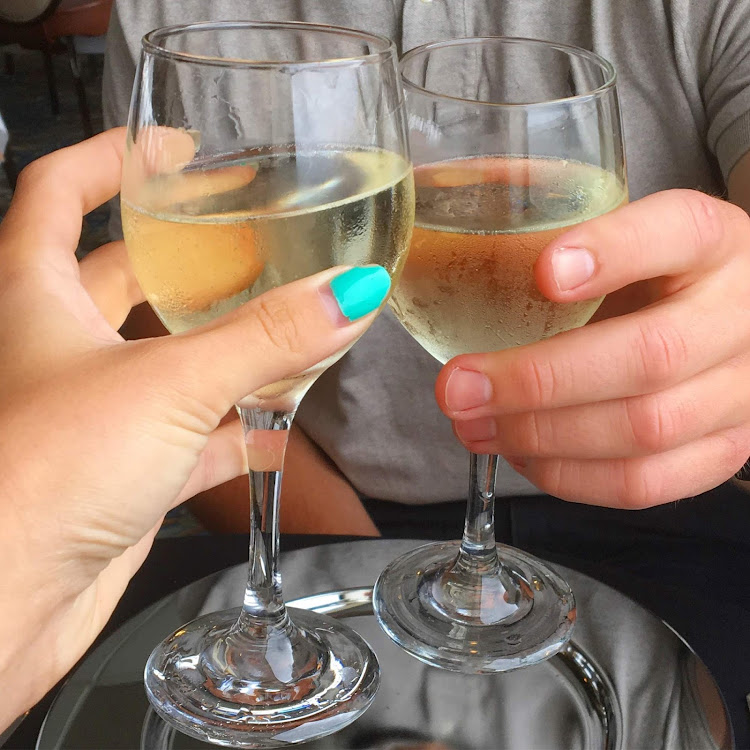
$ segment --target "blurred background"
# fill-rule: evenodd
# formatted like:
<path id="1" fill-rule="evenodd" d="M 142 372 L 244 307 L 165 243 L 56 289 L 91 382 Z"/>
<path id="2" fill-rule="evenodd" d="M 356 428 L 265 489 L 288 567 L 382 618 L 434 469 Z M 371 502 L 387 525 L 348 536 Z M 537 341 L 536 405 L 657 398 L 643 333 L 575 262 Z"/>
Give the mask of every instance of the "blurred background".
<path id="1" fill-rule="evenodd" d="M 15 179 L 22 168 L 35 159 L 56 149 L 73 144 L 102 129 L 101 98 L 105 37 L 113 0 L 0 0 L 0 153 L 3 169 L 0 175 L 0 217 L 4 216 L 11 199 Z M 88 252 L 107 240 L 107 206 L 90 213 L 84 224 L 79 252 Z"/>

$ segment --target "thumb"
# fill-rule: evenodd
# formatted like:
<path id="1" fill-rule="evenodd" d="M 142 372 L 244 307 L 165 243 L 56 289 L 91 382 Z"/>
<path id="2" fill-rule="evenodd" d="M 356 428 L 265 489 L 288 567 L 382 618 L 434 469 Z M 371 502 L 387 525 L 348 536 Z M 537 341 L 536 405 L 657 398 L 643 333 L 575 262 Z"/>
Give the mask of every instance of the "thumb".
<path id="1" fill-rule="evenodd" d="M 748 222 L 747 214 L 736 206 L 695 191 L 671 190 L 654 194 L 626 206 L 583 223 L 562 234 L 546 247 L 537 260 L 535 270 L 537 286 L 543 294 L 554 301 L 564 302 L 598 297 L 638 281 L 671 276 L 674 288 L 684 287 L 711 268 L 721 266 L 730 254 L 745 246 Z"/>
<path id="2" fill-rule="evenodd" d="M 178 373 L 186 392 L 223 414 L 233 404 L 269 385 L 288 379 L 294 381 L 274 389 L 274 395 L 282 398 L 296 389 L 304 388 L 320 370 L 329 365 L 332 357 L 343 354 L 370 325 L 390 292 L 391 284 L 389 273 L 380 265 L 347 268 L 337 267 L 271 290 L 205 326 L 164 339 L 167 372 Z M 270 402 L 263 408 L 274 408 Z M 309 369 L 310 378 L 303 377 Z"/>

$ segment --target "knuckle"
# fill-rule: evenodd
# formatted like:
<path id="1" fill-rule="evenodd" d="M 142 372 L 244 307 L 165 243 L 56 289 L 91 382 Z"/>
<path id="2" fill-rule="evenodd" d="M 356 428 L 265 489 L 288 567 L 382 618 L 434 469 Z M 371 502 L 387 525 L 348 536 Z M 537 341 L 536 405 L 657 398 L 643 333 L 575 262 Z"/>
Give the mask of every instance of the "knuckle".
<path id="1" fill-rule="evenodd" d="M 219 418 L 227 407 L 222 397 L 209 398 L 202 387 L 205 382 L 205 371 L 200 361 L 194 357 L 186 356 L 177 337 L 166 336 L 154 339 L 127 342 L 131 349 L 130 364 L 132 372 L 144 376 L 154 374 L 148 378 L 158 385 L 149 389 L 146 397 L 154 408 L 168 416 L 170 423 L 196 433 L 206 433 L 215 428 Z"/>
<path id="2" fill-rule="evenodd" d="M 560 459 L 547 459 L 538 462 L 534 483 L 541 490 L 554 497 L 564 498 L 569 494 L 567 491 L 569 484 L 575 486 L 575 477 L 570 476 L 571 471 L 570 462 L 566 462 Z"/>
<path id="3" fill-rule="evenodd" d="M 725 231 L 725 223 L 720 201 L 702 192 L 691 190 L 681 190 L 676 192 L 680 214 L 695 238 L 698 247 L 706 247 L 718 244 L 723 240 Z"/>
<path id="4" fill-rule="evenodd" d="M 303 322 L 295 309 L 284 298 L 277 298 L 275 295 L 267 298 L 259 297 L 255 309 L 256 321 L 269 341 L 275 348 L 282 352 L 295 355 L 301 354 L 304 349 Z"/>
<path id="5" fill-rule="evenodd" d="M 689 359 L 689 352 L 687 342 L 678 329 L 669 321 L 663 318 L 650 318 L 641 322 L 637 329 L 635 348 L 637 355 L 637 365 L 643 384 L 650 385 L 668 383 L 685 365 Z"/>
<path id="6" fill-rule="evenodd" d="M 646 454 L 660 453 L 670 448 L 677 442 L 680 432 L 677 415 L 674 411 L 666 408 L 661 397 L 657 394 L 647 394 L 649 395 L 625 399 L 626 416 L 634 445 L 637 451 Z"/>
<path id="7" fill-rule="evenodd" d="M 512 379 L 516 381 L 521 407 L 533 410 L 541 408 L 553 402 L 559 387 L 559 377 L 550 362 L 541 362 L 529 355 L 522 355 L 515 363 L 510 374 Z"/>
<path id="8" fill-rule="evenodd" d="M 33 188 L 33 186 L 47 178 L 50 171 L 50 154 L 39 158 L 31 162 L 22 169 L 18 175 L 17 180 L 17 189 Z"/>
<path id="9" fill-rule="evenodd" d="M 625 509 L 637 510 L 652 507 L 663 502 L 663 491 L 659 474 L 644 460 L 631 460 L 620 461 L 620 480 L 616 484 L 616 497 L 617 505 Z"/>
<path id="10" fill-rule="evenodd" d="M 536 412 L 531 411 L 520 418 L 515 426 L 511 438 L 513 442 L 513 449 L 516 454 L 527 456 L 538 456 L 542 455 L 544 447 L 549 441 L 547 436 L 549 431 L 546 419 Z"/>

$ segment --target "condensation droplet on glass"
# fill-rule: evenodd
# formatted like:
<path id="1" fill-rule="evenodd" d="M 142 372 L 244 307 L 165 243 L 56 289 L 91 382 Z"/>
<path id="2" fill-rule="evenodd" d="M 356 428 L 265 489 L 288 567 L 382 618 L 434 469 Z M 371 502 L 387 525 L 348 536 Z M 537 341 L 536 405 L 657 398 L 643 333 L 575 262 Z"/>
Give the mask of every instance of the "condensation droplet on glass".
<path id="1" fill-rule="evenodd" d="M 572 211 L 578 213 L 582 213 L 588 207 L 589 201 L 589 196 L 584 188 L 578 185 L 572 192 L 569 198 L 569 204 Z"/>

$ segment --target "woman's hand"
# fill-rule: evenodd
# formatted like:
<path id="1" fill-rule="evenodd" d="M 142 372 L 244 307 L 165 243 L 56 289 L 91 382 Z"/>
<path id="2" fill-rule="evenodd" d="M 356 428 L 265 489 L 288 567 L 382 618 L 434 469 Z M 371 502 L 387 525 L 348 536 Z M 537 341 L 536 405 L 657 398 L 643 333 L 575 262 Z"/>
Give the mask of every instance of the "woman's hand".
<path id="1" fill-rule="evenodd" d="M 632 313 L 604 320 L 526 347 L 493 353 L 458 356 L 445 365 L 435 386 L 440 409 L 453 420 L 455 434 L 470 451 L 501 454 L 539 489 L 570 501 L 637 509 L 694 495 L 719 485 L 741 467 L 750 453 L 750 217 L 735 205 L 696 192 L 677 190 L 656 194 L 565 232 L 542 253 L 535 267 L 538 287 L 549 299 L 562 302 L 593 298 L 648 279 L 648 304 Z"/>
<path id="2" fill-rule="evenodd" d="M 75 256 L 83 215 L 118 192 L 125 131 L 111 131 L 37 161 L 21 174 L 13 203 L 0 229 L 0 532 L 0 683 L 7 686 L 0 711 L 0 729 L 32 704 L 75 663 L 105 624 L 128 581 L 144 560 L 165 512 L 188 497 L 248 471 L 245 447 L 237 424 L 218 425 L 232 404 L 258 388 L 310 367 L 351 343 L 371 322 L 374 312 L 351 322 L 342 314 L 328 282 L 344 270 L 332 270 L 270 292 L 206 326 L 181 335 L 125 343 L 116 331 L 133 305 L 143 300 L 121 242 L 100 248 L 78 265 Z M 372 310 L 382 302 L 382 294 L 366 308 Z"/>

